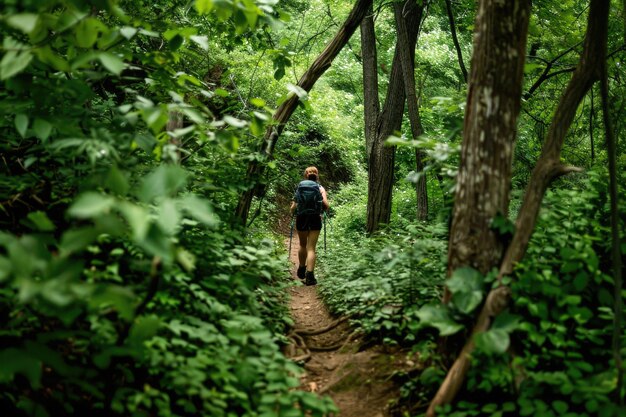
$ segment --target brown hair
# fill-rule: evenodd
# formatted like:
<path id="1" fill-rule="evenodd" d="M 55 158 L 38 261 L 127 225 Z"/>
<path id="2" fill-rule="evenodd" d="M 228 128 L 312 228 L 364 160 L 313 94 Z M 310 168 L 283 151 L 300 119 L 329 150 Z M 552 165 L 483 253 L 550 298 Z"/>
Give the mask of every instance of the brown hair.
<path id="1" fill-rule="evenodd" d="M 310 166 L 305 169 L 304 174 L 304 178 L 307 179 L 314 181 L 318 181 L 319 177 L 318 169 L 314 166 Z"/>

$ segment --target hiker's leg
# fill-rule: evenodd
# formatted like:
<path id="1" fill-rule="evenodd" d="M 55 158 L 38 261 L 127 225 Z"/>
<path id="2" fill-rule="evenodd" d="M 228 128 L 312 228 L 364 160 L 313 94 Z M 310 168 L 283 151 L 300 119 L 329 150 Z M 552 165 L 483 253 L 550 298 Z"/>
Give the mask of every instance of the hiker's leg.
<path id="1" fill-rule="evenodd" d="M 308 237 L 310 232 L 308 230 L 304 231 L 298 230 L 299 245 L 298 256 L 299 263 L 299 267 L 305 266 L 307 259 L 307 247 Z"/>
<path id="2" fill-rule="evenodd" d="M 316 259 L 316 245 L 320 234 L 320 230 L 311 230 L 309 232 L 306 249 L 306 267 L 307 271 L 314 271 Z"/>

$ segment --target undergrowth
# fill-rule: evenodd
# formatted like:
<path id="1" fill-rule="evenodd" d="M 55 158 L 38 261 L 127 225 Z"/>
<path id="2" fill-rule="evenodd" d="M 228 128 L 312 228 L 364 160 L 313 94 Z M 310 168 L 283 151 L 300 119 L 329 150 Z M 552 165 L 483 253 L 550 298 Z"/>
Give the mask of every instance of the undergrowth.
<path id="1" fill-rule="evenodd" d="M 466 384 L 456 403 L 442 408 L 440 414 L 451 417 L 472 416 L 564 416 L 571 417 L 624 415 L 626 409 L 615 404 L 614 395 L 624 395 L 623 387 L 616 387 L 616 369 L 610 349 L 614 314 L 613 305 L 606 179 L 591 171 L 586 180 L 573 182 L 571 187 L 556 188 L 546 195 L 540 217 L 525 258 L 517 267 L 512 280 L 513 302 L 509 310 L 499 317 L 490 330 L 475 339 L 476 347 Z M 371 340 L 420 352 L 426 368 L 419 376 L 405 379 L 400 401 L 407 415 L 418 415 L 442 382 L 445 372 L 436 349 L 436 334 L 426 328 L 435 328 L 443 335 L 450 335 L 471 327 L 472 319 L 494 281 L 494 275 L 485 276 L 468 268 L 456 271 L 449 282 L 453 297 L 451 304 L 443 308 L 439 302 L 445 273 L 446 257 L 446 228 L 441 226 L 395 223 L 373 237 L 367 238 L 355 230 L 360 220 L 350 215 L 360 200 L 353 196 L 337 209 L 336 219 L 349 219 L 334 226 L 330 250 L 319 264 L 323 274 L 320 286 L 320 294 L 335 314 L 353 315 L 352 323 Z M 626 214 L 621 212 L 622 232 Z M 622 254 L 626 250 L 622 235 Z M 626 353 L 622 343 L 622 356 Z"/>

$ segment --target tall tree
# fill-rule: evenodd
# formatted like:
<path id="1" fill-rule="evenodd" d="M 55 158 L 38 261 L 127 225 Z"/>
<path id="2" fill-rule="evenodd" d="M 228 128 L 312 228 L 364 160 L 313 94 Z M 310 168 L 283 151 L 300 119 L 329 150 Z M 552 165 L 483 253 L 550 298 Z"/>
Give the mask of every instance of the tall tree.
<path id="1" fill-rule="evenodd" d="M 561 97 L 545 140 L 541 155 L 534 169 L 523 200 L 516 222 L 516 233 L 507 249 L 499 268 L 499 278 L 500 284 L 503 276 L 511 274 L 515 263 L 521 260 L 526 250 L 536 223 L 542 199 L 549 184 L 559 176 L 579 169 L 561 163 L 561 150 L 568 130 L 576 114 L 578 107 L 591 87 L 602 75 L 605 64 L 609 5 L 609 0 L 592 0 L 587 23 L 587 30 L 580 59 L 571 79 Z M 455 362 L 450 369 L 427 411 L 427 416 L 435 416 L 436 407 L 451 402 L 462 385 L 470 365 L 470 356 L 474 349 L 473 336 L 489 329 L 494 318 L 504 310 L 508 304 L 510 293 L 509 287 L 503 285 L 491 290 L 479 315 L 471 335 Z M 621 359 L 616 359 L 617 366 L 621 366 Z M 499 264 L 494 262 L 493 267 Z"/>
<path id="2" fill-rule="evenodd" d="M 395 147 L 386 146 L 385 142 L 389 136 L 400 129 L 404 110 L 405 96 L 405 90 L 401 56 L 401 45 L 398 41 L 396 45 L 391 71 L 388 89 L 382 110 L 377 116 L 373 113 L 365 113 L 365 124 L 372 123 L 372 117 L 376 120 L 376 130 L 371 132 L 372 137 L 366 141 L 372 141 L 369 154 L 367 218 L 366 229 L 369 234 L 379 229 L 380 224 L 389 222 L 391 210 Z M 408 47 L 414 50 L 424 7 L 424 2 L 418 4 L 409 0 L 405 5 L 403 14 L 407 29 Z M 378 85 L 365 84 L 363 88 L 378 91 Z M 365 107 L 367 112 L 374 107 L 366 103 Z M 370 44 L 364 48 L 376 48 Z M 378 97 L 373 92 L 369 97 Z"/>
<path id="3" fill-rule="evenodd" d="M 468 79 L 468 73 L 464 63 L 461 47 L 458 39 L 455 20 L 452 7 L 451 0 L 445 0 L 446 8 L 447 13 L 449 22 L 451 35 L 457 56 L 459 67 L 462 73 L 463 81 L 467 83 Z"/>
<path id="4" fill-rule="evenodd" d="M 482 0 L 479 4 L 475 25 L 474 44 L 464 125 L 461 159 L 457 181 L 448 255 L 448 274 L 460 267 L 469 266 L 485 273 L 499 263 L 504 248 L 496 232 L 489 227 L 491 222 L 498 214 L 507 216 L 511 181 L 512 158 L 516 133 L 516 124 L 520 109 L 522 82 L 530 4 L 528 0 L 501 2 L 493 0 Z M 444 302 L 448 301 L 450 293 L 446 292 Z"/>
<path id="5" fill-rule="evenodd" d="M 415 54 L 415 45 L 411 46 L 404 17 L 405 10 L 410 2 L 403 3 L 394 3 L 394 12 L 398 35 L 398 43 L 400 52 L 409 119 L 411 128 L 412 138 L 416 139 L 424 133 L 419 111 L 419 105 L 415 82 L 415 72 L 414 68 Z M 415 152 L 416 164 L 416 172 L 424 174 L 419 176 L 416 185 L 417 207 L 417 220 L 427 220 L 428 216 L 428 198 L 426 176 L 423 172 L 425 166 L 424 162 L 425 154 L 421 149 L 416 148 Z"/>
<path id="6" fill-rule="evenodd" d="M 308 93 L 317 81 L 326 71 L 330 67 L 333 60 L 348 42 L 352 35 L 363 19 L 374 0 L 358 0 L 349 14 L 344 23 L 333 38 L 318 57 L 300 79 L 297 86 Z M 259 151 L 265 159 L 271 157 L 279 137 L 297 106 L 299 101 L 299 95 L 293 94 L 278 107 L 273 116 L 273 123 L 266 131 Z M 264 161 L 253 160 L 248 165 L 246 176 L 246 182 L 251 186 L 240 195 L 235 214 L 245 225 L 253 198 L 259 190 L 258 184 L 265 170 Z"/>

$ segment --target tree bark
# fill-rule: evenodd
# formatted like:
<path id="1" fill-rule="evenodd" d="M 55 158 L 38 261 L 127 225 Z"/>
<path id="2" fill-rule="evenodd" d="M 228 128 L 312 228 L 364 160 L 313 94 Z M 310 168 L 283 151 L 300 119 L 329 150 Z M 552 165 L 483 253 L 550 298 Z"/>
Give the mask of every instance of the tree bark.
<path id="1" fill-rule="evenodd" d="M 416 91 L 414 66 L 415 56 L 415 45 L 411 46 L 409 43 L 408 34 L 403 14 L 406 9 L 410 4 L 410 0 L 405 3 L 394 3 L 394 13 L 397 27 L 398 37 L 398 43 L 400 52 L 402 69 L 410 124 L 413 139 L 417 139 L 424 132 L 420 117 L 418 99 Z M 424 221 L 428 219 L 428 202 L 427 185 L 425 173 L 419 177 L 416 185 L 417 207 L 417 219 Z M 416 172 L 423 172 L 425 154 L 421 149 L 415 149 L 416 165 Z M 423 12 L 424 6 L 417 6 L 420 23 Z"/>
<path id="2" fill-rule="evenodd" d="M 377 54 L 373 12 L 371 5 L 368 14 L 363 20 L 361 24 L 361 41 L 363 76 L 364 104 L 364 131 L 366 143 L 366 148 L 368 164 L 376 137 L 378 119 L 380 112 L 380 107 L 378 87 Z"/>
<path id="3" fill-rule="evenodd" d="M 464 125 L 461 159 L 457 182 L 448 253 L 448 274 L 460 267 L 469 266 L 485 273 L 499 263 L 504 248 L 497 234 L 490 227 L 491 220 L 499 214 L 507 216 L 508 210 L 512 163 L 517 121 L 520 109 L 525 50 L 530 9 L 530 0 L 519 0 L 503 2 L 492 0 L 481 0 L 479 6 L 475 24 L 474 47 Z M 449 301 L 449 294 L 446 290 L 443 302 Z"/>
<path id="4" fill-rule="evenodd" d="M 401 127 L 405 98 L 405 92 L 399 44 L 396 44 L 387 94 L 383 108 L 378 118 L 376 128 L 376 138 L 373 144 L 369 162 L 368 179 L 368 194 L 366 231 L 370 234 L 378 230 L 381 224 L 386 224 L 390 221 L 395 153 L 395 147 L 385 145 L 387 138 Z M 422 6 L 418 6 L 415 2 L 409 2 L 405 11 L 405 15 L 408 39 L 411 48 L 415 48 L 421 15 Z"/>
<path id="5" fill-rule="evenodd" d="M 468 72 L 465 66 L 463 59 L 462 51 L 458 40 L 456 28 L 451 2 L 450 0 L 445 0 L 447 13 L 450 26 L 451 34 L 454 46 L 456 51 L 460 69 L 461 71 L 464 82 L 467 83 L 468 79 Z"/>
<path id="6" fill-rule="evenodd" d="M 592 0 L 589 14 L 583 51 L 575 71 L 559 102 L 540 156 L 524 195 L 524 200 L 516 222 L 516 232 L 500 266 L 499 275 L 500 283 L 505 275 L 510 275 L 515 264 L 521 260 L 526 250 L 538 216 L 541 201 L 549 183 L 556 177 L 579 169 L 560 164 L 560 153 L 567 132 L 574 118 L 577 109 L 584 96 L 601 74 L 601 70 L 606 58 L 606 50 L 609 4 L 609 0 Z M 506 308 L 510 299 L 510 289 L 505 286 L 500 286 L 489 293 L 471 335 L 458 358 L 450 369 L 427 411 L 427 417 L 436 416 L 436 407 L 451 402 L 462 385 L 470 365 L 470 357 L 474 347 L 473 338 L 479 333 L 488 330 L 494 318 Z"/>
<path id="7" fill-rule="evenodd" d="M 363 19 L 374 0 L 358 0 L 349 14 L 346 20 L 335 36 L 300 79 L 297 85 L 307 92 L 311 90 L 315 83 L 326 71 L 330 67 L 333 60 L 346 44 Z M 298 96 L 293 94 L 280 105 L 273 115 L 273 124 L 267 128 L 260 150 L 261 154 L 264 160 L 272 155 L 278 139 L 284 129 L 285 125 L 295 110 L 299 100 Z M 253 197 L 258 190 L 258 185 L 265 168 L 264 161 L 253 160 L 249 163 L 246 174 L 246 182 L 250 187 L 241 194 L 235 214 L 245 226 Z"/>

